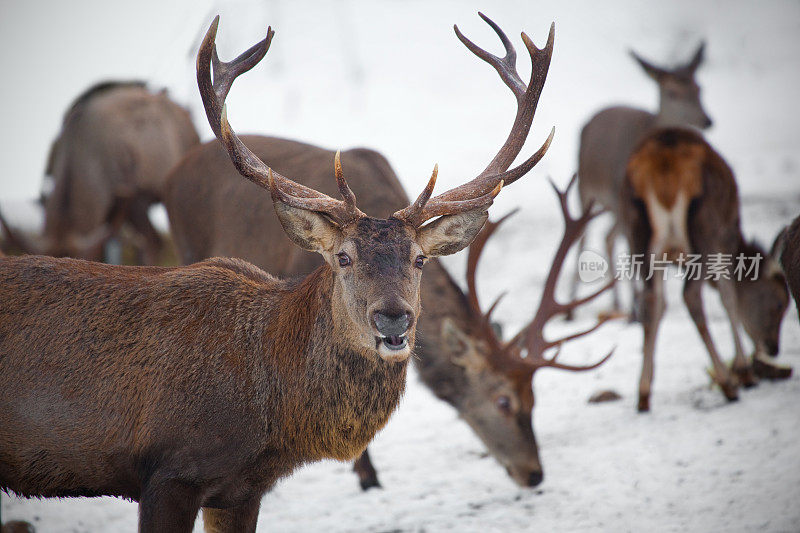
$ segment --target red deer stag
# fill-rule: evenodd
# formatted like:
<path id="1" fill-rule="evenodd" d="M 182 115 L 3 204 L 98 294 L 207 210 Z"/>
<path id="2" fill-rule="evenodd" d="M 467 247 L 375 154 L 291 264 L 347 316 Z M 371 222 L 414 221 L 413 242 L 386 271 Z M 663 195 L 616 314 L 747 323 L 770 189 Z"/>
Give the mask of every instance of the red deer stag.
<path id="1" fill-rule="evenodd" d="M 74 257 L 95 260 L 103 260 L 103 244 L 127 222 L 143 243 L 143 262 L 153 265 L 161 247 L 161 238 L 150 223 L 147 213 L 150 204 L 162 200 L 164 179 L 169 171 L 199 139 L 187 110 L 171 101 L 164 91 L 152 93 L 140 82 L 105 82 L 93 86 L 78 97 L 65 114 L 61 131 L 51 146 L 46 172 L 53 180 L 52 191 L 46 195 L 44 233 L 38 238 L 27 237 L 9 227 L 5 228 L 9 240 L 27 253 Z"/>
<path id="2" fill-rule="evenodd" d="M 624 180 L 627 162 L 637 143 L 649 132 L 656 128 L 675 125 L 685 125 L 708 129 L 712 123 L 700 101 L 700 89 L 695 79 L 695 73 L 704 59 L 704 44 L 701 44 L 690 61 L 684 65 L 671 69 L 658 67 L 643 59 L 631 50 L 631 54 L 648 76 L 659 85 L 659 109 L 657 113 L 625 106 L 616 106 L 601 110 L 590 119 L 581 131 L 578 161 L 578 189 L 582 204 L 586 206 L 590 200 L 609 211 L 615 220 L 605 236 L 607 258 L 614 263 L 614 244 L 619 231 L 620 208 L 619 195 Z M 620 309 L 618 290 L 615 286 L 613 293 L 615 309 Z M 576 293 L 579 280 L 577 274 L 573 277 L 572 294 Z M 585 249 L 586 236 L 584 234 L 579 245 L 579 253 Z"/>
<path id="3" fill-rule="evenodd" d="M 268 271 L 286 276 L 305 275 L 319 266 L 320 261 L 316 255 L 294 247 L 284 235 L 278 220 L 271 211 L 258 204 L 256 186 L 241 179 L 219 143 L 207 143 L 192 150 L 173 170 L 167 180 L 165 203 L 170 219 L 171 231 L 183 262 L 187 264 L 216 256 L 230 256 L 242 258 Z M 454 406 L 475 431 L 493 455 L 507 468 L 514 480 L 523 485 L 534 485 L 542 479 L 542 471 L 529 417 L 508 417 L 505 408 L 498 404 L 498 397 L 510 398 L 512 405 L 521 406 L 523 401 L 516 394 L 512 376 L 488 364 L 483 372 L 469 376 L 457 362 L 464 355 L 447 347 L 442 325 L 447 318 L 472 341 L 470 345 L 486 358 L 482 318 L 470 312 L 465 295 L 441 264 L 434 257 L 427 264 L 421 287 L 423 303 L 429 303 L 417 326 L 420 332 L 414 351 L 421 357 L 415 360 L 423 382 L 440 398 Z M 510 41 L 497 25 L 481 15 L 498 35 L 505 47 L 506 56 L 498 59 L 477 47 L 456 30 L 457 36 L 471 51 L 494 67 L 518 100 L 517 115 L 508 138 L 484 173 L 505 171 L 523 147 L 548 70 L 554 39 L 552 27 L 546 47 L 539 50 L 522 34 L 532 63 L 531 81 L 526 87 L 516 71 L 516 53 Z M 383 156 L 371 150 L 353 149 L 342 153 L 342 161 L 348 170 L 348 182 L 366 211 L 390 214 L 408 204 L 408 199 L 395 174 Z M 325 149 L 289 140 L 257 136 L 248 136 L 241 139 L 275 171 L 303 177 L 303 184 L 328 194 L 335 194 L 336 190 L 329 177 L 329 163 L 335 153 Z M 356 464 L 362 486 L 366 489 L 379 483 L 366 453 Z"/>
<path id="4" fill-rule="evenodd" d="M 638 411 L 648 411 L 651 388 L 656 337 L 665 306 L 663 285 L 652 259 L 683 263 L 687 268 L 683 298 L 713 363 L 713 378 L 730 401 L 738 398 L 738 383 L 747 386 L 755 384 L 753 369 L 746 359 L 739 333 L 742 324 L 753 339 L 757 339 L 756 354 L 762 349 L 774 355 L 777 351 L 780 323 L 788 302 L 784 278 L 763 249 L 745 241 L 741 233 L 738 191 L 733 172 L 723 159 L 696 131 L 679 128 L 658 129 L 645 137 L 630 159 L 620 201 L 622 221 L 631 245 L 631 253 L 643 255 L 643 292 L 640 304 L 644 330 L 644 358 L 639 389 Z M 712 341 L 704 315 L 701 288 L 705 279 L 711 280 L 720 293 L 732 329 L 735 352 L 731 373 L 723 362 Z M 759 263 L 758 273 L 737 270 L 743 266 L 752 267 L 751 258 Z M 696 254 L 695 267 L 689 268 L 688 254 Z"/>
<path id="5" fill-rule="evenodd" d="M 416 201 L 385 219 L 370 218 L 358 209 L 337 157 L 334 166 L 340 201 L 275 173 L 244 145 L 227 122 L 224 102 L 235 78 L 254 67 L 265 56 L 274 34 L 269 28 L 265 38 L 231 62 L 220 62 L 214 49 L 218 17 L 206 33 L 197 59 L 198 83 L 210 124 L 242 176 L 269 190 L 280 221 L 293 243 L 321 254 L 326 262 L 306 278 L 282 281 L 241 260 L 217 258 L 178 268 L 112 266 L 72 259 L 31 256 L 0 259 L 0 488 L 28 496 L 50 497 L 116 495 L 139 501 L 139 531 L 191 531 L 198 509 L 203 508 L 207 531 L 254 531 L 262 495 L 297 466 L 325 458 L 345 460 L 358 455 L 396 407 L 403 389 L 420 306 L 420 279 L 426 258 L 454 253 L 467 246 L 488 219 L 487 210 L 505 182 L 512 183 L 529 171 L 538 155 L 508 172 L 485 172 L 465 184 L 432 198 L 436 171 Z"/>

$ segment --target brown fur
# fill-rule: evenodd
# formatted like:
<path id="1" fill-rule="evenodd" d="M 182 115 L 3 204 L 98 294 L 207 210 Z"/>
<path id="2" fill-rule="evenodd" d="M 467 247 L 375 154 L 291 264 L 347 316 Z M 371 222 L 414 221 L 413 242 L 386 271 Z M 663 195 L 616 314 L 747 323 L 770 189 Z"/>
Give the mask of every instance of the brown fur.
<path id="1" fill-rule="evenodd" d="M 521 377 L 508 370 L 485 365 L 479 373 L 471 373 L 456 362 L 466 351 L 475 352 L 477 358 L 487 361 L 486 347 L 481 335 L 484 324 L 469 314 L 466 296 L 439 261 L 433 257 L 425 266 L 421 284 L 421 298 L 424 309 L 419 318 L 415 362 L 423 382 L 436 396 L 452 405 L 483 441 L 494 456 L 521 480 L 527 481 L 532 473 L 542 473 L 531 422 L 533 402 L 530 377 Z M 210 142 L 193 149 L 173 170 L 167 180 L 165 203 L 173 236 L 183 261 L 189 263 L 215 256 L 237 256 L 279 275 L 298 275 L 307 273 L 320 264 L 320 257 L 293 246 L 284 233 L 276 217 L 260 195 L 258 187 L 241 179 L 218 143 Z M 281 174 L 302 177 L 303 184 L 330 195 L 338 194 L 332 170 L 334 152 L 303 143 L 274 137 L 242 136 L 243 142 L 270 167 Z M 388 215 L 408 204 L 408 199 L 396 175 L 384 157 L 374 151 L 358 148 L 342 152 L 341 157 L 347 180 L 364 211 Z M 444 319 L 449 319 L 473 341 L 469 346 L 460 345 L 454 349 L 441 332 Z M 378 483 L 374 469 L 366 456 L 357 464 L 362 486 L 373 486 Z M 496 407 L 496 398 L 501 395 L 514 396 L 519 416 L 510 417 Z"/>
<path id="2" fill-rule="evenodd" d="M 253 500 L 300 464 L 324 458 L 348 459 L 358 455 L 396 407 L 404 386 L 406 363 L 387 363 L 375 355 L 349 346 L 343 323 L 330 296 L 334 282 L 330 267 L 323 265 L 305 279 L 281 281 L 240 260 L 214 259 L 181 268 L 118 267 L 67 259 L 30 256 L 2 259 L 0 267 L 0 487 L 23 495 L 50 496 L 116 495 L 140 501 L 176 494 L 183 506 L 235 507 Z"/>
<path id="3" fill-rule="evenodd" d="M 143 261 L 149 264 L 154 263 L 162 242 L 146 215 L 151 203 L 161 201 L 164 177 L 189 148 L 200 142 L 187 111 L 170 100 L 165 92 L 152 93 L 140 82 L 104 82 L 90 88 L 77 98 L 65 114 L 61 131 L 53 143 L 48 157 L 47 172 L 53 179 L 53 190 L 46 196 L 44 234 L 24 245 L 28 252 L 101 260 L 103 242 L 119 228 L 109 227 L 117 216 L 134 230 L 144 244 Z"/>
<path id="4" fill-rule="evenodd" d="M 578 161 L 579 192 L 584 210 L 592 201 L 596 207 L 603 207 L 611 213 L 615 220 L 605 237 L 605 247 L 607 256 L 613 263 L 615 242 L 619 233 L 625 233 L 621 229 L 622 210 L 626 207 L 620 203 L 620 194 L 626 175 L 626 167 L 633 151 L 644 137 L 656 128 L 682 125 L 706 128 L 712 124 L 700 100 L 700 88 L 695 79 L 695 73 L 704 59 L 704 45 L 701 44 L 691 59 L 684 64 L 670 69 L 657 66 L 630 52 L 634 59 L 648 76 L 657 84 L 659 93 L 659 108 L 656 113 L 627 106 L 616 106 L 603 109 L 590 118 L 581 131 Z M 576 271 L 572 284 L 571 291 L 573 298 L 577 293 L 579 278 Z M 615 285 L 613 295 L 615 308 L 620 309 L 619 291 Z M 579 253 L 585 249 L 586 237 L 581 240 Z M 663 200 L 669 203 L 669 194 Z"/>
<path id="5" fill-rule="evenodd" d="M 778 257 L 786 278 L 787 283 L 795 302 L 798 312 L 798 316 L 800 316 L 800 216 L 798 216 L 784 231 L 781 237 L 782 241 L 781 249 Z"/>
<path id="6" fill-rule="evenodd" d="M 652 138 L 643 143 L 630 159 L 627 171 L 635 197 L 639 199 L 646 199 L 649 191 L 653 192 L 658 200 L 665 208 L 670 209 L 674 206 L 679 191 L 683 191 L 688 197 L 693 199 L 702 193 L 702 176 L 701 169 L 704 163 L 703 158 L 706 153 L 703 146 L 689 142 L 677 142 L 671 145 L 658 138 Z"/>
<path id="7" fill-rule="evenodd" d="M 704 266 L 699 280 L 687 279 L 684 288 L 684 300 L 711 357 L 716 380 L 729 400 L 738 398 L 737 382 L 722 362 L 707 328 L 700 289 L 707 272 L 706 267 L 712 254 L 728 254 L 734 263 L 741 252 L 748 258 L 758 252 L 763 256 L 757 280 L 735 281 L 734 268 L 728 269 L 729 280 L 721 279 L 713 285 L 719 290 L 733 331 L 736 353 L 733 368 L 741 383 L 751 386 L 755 381 L 751 364 L 746 361 L 738 331 L 742 324 L 755 343 L 757 351 L 765 350 L 776 355 L 780 324 L 788 299 L 782 279 L 775 279 L 770 272 L 768 255 L 764 250 L 746 243 L 741 233 L 737 184 L 732 171 L 725 161 L 703 138 L 697 131 L 678 128 L 664 128 L 651 133 L 642 141 L 631 157 L 629 173 L 621 192 L 621 220 L 630 241 L 632 254 L 649 254 L 653 231 L 647 205 L 636 191 L 666 183 L 663 172 L 681 168 L 683 172 L 693 169 L 694 175 L 683 176 L 671 189 L 687 185 L 691 194 L 699 188 L 701 194 L 695 195 L 685 216 L 690 248 L 686 253 L 700 254 Z M 663 284 L 657 275 L 644 282 L 640 305 L 644 331 L 644 362 L 640 384 L 639 410 L 648 411 L 656 335 L 664 309 Z M 687 158 L 691 164 L 674 161 L 674 157 Z M 641 274 L 645 279 L 648 273 L 646 269 Z"/>

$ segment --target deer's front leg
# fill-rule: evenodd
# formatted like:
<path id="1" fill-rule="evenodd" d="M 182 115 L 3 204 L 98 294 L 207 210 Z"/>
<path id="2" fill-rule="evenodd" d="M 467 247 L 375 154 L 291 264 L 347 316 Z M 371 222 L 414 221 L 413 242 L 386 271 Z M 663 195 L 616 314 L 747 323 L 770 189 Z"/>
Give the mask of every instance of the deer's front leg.
<path id="1" fill-rule="evenodd" d="M 697 329 L 709 353 L 714 370 L 714 380 L 720 385 L 726 398 L 732 401 L 738 399 L 738 388 L 724 363 L 717 352 L 707 327 L 704 311 L 701 291 L 702 287 L 702 280 L 687 279 L 683 292 L 684 300 Z"/>
<path id="2" fill-rule="evenodd" d="M 722 301 L 728 317 L 732 332 L 735 351 L 735 356 L 732 366 L 732 370 L 739 380 L 739 383 L 745 387 L 751 387 L 756 385 L 758 381 L 753 370 L 752 364 L 748 362 L 741 342 L 740 331 L 740 321 L 738 313 L 737 301 L 734 284 L 735 282 L 729 279 L 720 279 L 718 282 L 718 287 Z"/>
<path id="3" fill-rule="evenodd" d="M 357 474 L 361 488 L 365 491 L 374 487 L 382 487 L 378 480 L 376 471 L 371 462 L 367 447 L 358 459 L 354 462 L 353 471 Z"/>
<path id="4" fill-rule="evenodd" d="M 197 513 L 200 507 L 201 495 L 197 488 L 177 480 L 160 480 L 148 482 L 142 492 L 139 503 L 139 533 L 191 533 Z"/>
<path id="5" fill-rule="evenodd" d="M 203 508 L 202 513 L 203 517 L 204 529 L 205 533 L 255 533 L 261 498 L 260 496 L 238 506 L 224 509 L 208 508 Z"/>

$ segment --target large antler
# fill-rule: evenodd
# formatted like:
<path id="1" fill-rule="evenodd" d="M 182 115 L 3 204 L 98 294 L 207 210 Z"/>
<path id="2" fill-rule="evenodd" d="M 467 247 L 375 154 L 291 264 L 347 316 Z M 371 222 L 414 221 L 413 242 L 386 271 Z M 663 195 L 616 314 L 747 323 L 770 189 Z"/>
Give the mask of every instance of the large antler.
<path id="1" fill-rule="evenodd" d="M 565 303 L 558 302 L 555 297 L 556 286 L 567 254 L 574 243 L 583 233 L 588 222 L 599 215 L 601 211 L 593 211 L 591 202 L 579 217 L 575 218 L 570 214 L 567 201 L 569 192 L 576 181 L 577 175 L 574 175 L 564 191 L 560 191 L 551 180 L 550 183 L 557 195 L 565 225 L 564 233 L 551 265 L 542 294 L 539 306 L 532 321 L 515 336 L 507 345 L 511 349 L 523 347 L 528 355 L 522 360 L 535 369 L 547 366 L 566 370 L 579 371 L 593 369 L 605 362 L 613 353 L 613 349 L 597 363 L 587 366 L 574 366 L 556 362 L 562 344 L 595 331 L 612 317 L 603 317 L 591 328 L 551 341 L 545 340 L 543 331 L 546 323 L 556 315 L 563 314 L 596 298 L 614 285 L 612 280 L 588 296 Z M 548 359 L 543 355 L 547 349 L 557 347 L 556 355 Z"/>
<path id="2" fill-rule="evenodd" d="M 554 23 L 551 27 L 546 46 L 542 49 L 537 48 L 524 32 L 520 35 L 530 56 L 532 65 L 530 82 L 525 86 L 516 69 L 516 51 L 507 36 L 496 24 L 480 12 L 480 17 L 490 25 L 503 43 L 506 53 L 502 58 L 493 55 L 480 48 L 467 38 L 454 26 L 455 33 L 464 45 L 478 57 L 491 65 L 516 97 L 518 106 L 516 117 L 508 138 L 484 171 L 471 181 L 431 199 L 435 178 L 435 174 L 419 198 L 412 205 L 392 215 L 417 226 L 434 217 L 472 209 L 489 199 L 500 183 L 509 185 L 530 171 L 544 155 L 549 147 L 554 133 L 554 128 L 541 148 L 524 162 L 511 170 L 507 170 L 521 150 L 528 135 L 542 89 L 548 72 L 554 44 Z"/>
<path id="3" fill-rule="evenodd" d="M 529 373 L 544 367 L 575 371 L 589 370 L 599 366 L 611 357 L 613 350 L 596 363 L 586 366 L 569 365 L 557 362 L 562 344 L 595 331 L 611 317 L 602 319 L 592 327 L 552 341 L 545 340 L 542 329 L 551 318 L 589 302 L 610 288 L 613 283 L 608 283 L 588 296 L 563 304 L 555 301 L 555 290 L 566 255 L 574 243 L 582 234 L 588 222 L 598 215 L 599 211 L 593 212 L 590 205 L 580 217 L 575 218 L 570 215 L 567 203 L 568 194 L 575 181 L 575 176 L 563 192 L 551 183 L 558 197 L 565 224 L 564 234 L 552 262 L 542 295 L 539 307 L 532 321 L 512 339 L 505 344 L 496 334 L 490 323 L 490 316 L 503 294 L 496 300 L 485 314 L 481 311 L 477 296 L 476 283 L 477 265 L 485 244 L 500 224 L 515 212 L 508 214 L 496 222 L 488 222 L 469 247 L 467 271 L 468 301 L 473 318 L 477 321 L 476 328 L 490 347 L 489 353 L 495 364 L 502 366 L 509 365 L 513 368 L 522 365 Z M 550 358 L 544 358 L 544 352 L 555 347 L 557 352 Z M 523 349 L 528 353 L 522 357 Z"/>
<path id="4" fill-rule="evenodd" d="M 476 281 L 477 266 L 483 251 L 485 244 L 503 222 L 516 213 L 519 209 L 514 209 L 496 221 L 487 221 L 481 231 L 472 242 L 468 249 L 466 278 L 468 291 L 468 300 L 471 316 L 478 325 L 483 337 L 490 346 L 492 352 L 501 351 L 503 347 L 502 340 L 497 335 L 491 325 L 491 315 L 505 294 L 501 293 L 494 301 L 485 314 L 481 310 L 477 294 Z"/>
<path id="5" fill-rule="evenodd" d="M 355 206 L 355 197 L 345 181 L 337 153 L 335 160 L 335 173 L 339 189 L 344 201 L 334 199 L 272 171 L 241 141 L 228 123 L 225 106 L 225 99 L 235 79 L 240 75 L 250 70 L 266 55 L 275 32 L 269 27 L 265 38 L 230 62 L 221 62 L 217 54 L 215 42 L 219 21 L 218 15 L 212 23 L 201 45 L 197 58 L 197 75 L 198 85 L 209 122 L 215 134 L 227 150 L 233 163 L 241 174 L 260 186 L 271 191 L 272 196 L 291 206 L 325 213 L 342 226 L 365 215 Z M 211 69 L 213 61 L 213 82 Z"/>

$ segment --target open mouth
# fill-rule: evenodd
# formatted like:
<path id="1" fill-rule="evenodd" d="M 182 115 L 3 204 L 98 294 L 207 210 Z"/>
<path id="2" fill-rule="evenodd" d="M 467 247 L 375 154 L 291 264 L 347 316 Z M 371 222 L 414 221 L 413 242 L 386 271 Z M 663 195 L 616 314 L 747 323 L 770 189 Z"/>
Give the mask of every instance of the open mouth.
<path id="1" fill-rule="evenodd" d="M 377 347 L 382 343 L 387 349 L 394 351 L 399 351 L 405 349 L 408 345 L 408 341 L 405 335 L 393 335 L 389 336 L 376 337 L 376 343 Z"/>

